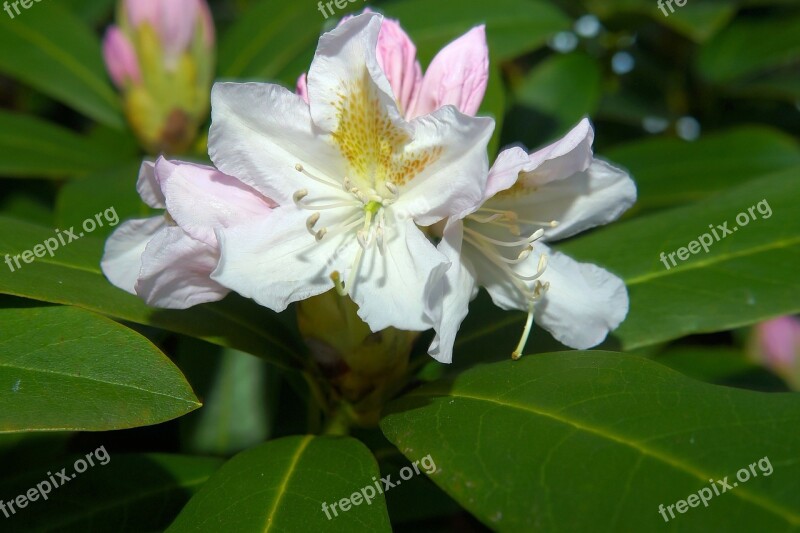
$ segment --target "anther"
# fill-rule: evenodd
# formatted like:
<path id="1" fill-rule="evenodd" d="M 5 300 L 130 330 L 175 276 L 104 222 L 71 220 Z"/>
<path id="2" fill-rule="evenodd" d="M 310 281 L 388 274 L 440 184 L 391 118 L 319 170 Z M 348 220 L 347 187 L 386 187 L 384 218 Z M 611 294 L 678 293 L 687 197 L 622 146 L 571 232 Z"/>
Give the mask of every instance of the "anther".
<path id="1" fill-rule="evenodd" d="M 307 189 L 300 189 L 294 193 L 293 197 L 294 203 L 298 203 L 303 199 L 309 194 Z"/>
<path id="2" fill-rule="evenodd" d="M 318 212 L 313 214 L 307 219 L 306 224 L 307 229 L 310 233 L 314 234 L 316 233 L 313 229 L 316 224 L 319 220 L 320 218 L 320 212 L 319 214 Z"/>
<path id="3" fill-rule="evenodd" d="M 327 229 L 325 228 L 321 228 L 315 235 L 316 241 L 321 241 L 327 233 Z"/>

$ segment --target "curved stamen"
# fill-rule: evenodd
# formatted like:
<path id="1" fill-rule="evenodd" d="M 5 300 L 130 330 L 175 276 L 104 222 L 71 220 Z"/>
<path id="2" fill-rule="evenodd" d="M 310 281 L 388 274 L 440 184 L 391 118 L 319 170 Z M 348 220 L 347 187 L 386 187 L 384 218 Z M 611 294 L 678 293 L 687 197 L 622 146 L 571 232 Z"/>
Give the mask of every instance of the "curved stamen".
<path id="1" fill-rule="evenodd" d="M 493 244 L 504 247 L 515 247 L 527 245 L 539 239 L 544 234 L 544 230 L 540 229 L 536 231 L 527 238 L 511 242 L 494 239 L 486 236 L 476 231 L 465 226 L 464 231 L 475 235 L 482 239 L 492 243 Z"/>
<path id="2" fill-rule="evenodd" d="M 307 177 L 322 184 L 329 186 L 339 188 L 340 184 L 328 178 L 321 178 L 307 171 L 302 164 L 298 163 L 295 165 L 295 169 L 299 172 L 303 174 Z"/>

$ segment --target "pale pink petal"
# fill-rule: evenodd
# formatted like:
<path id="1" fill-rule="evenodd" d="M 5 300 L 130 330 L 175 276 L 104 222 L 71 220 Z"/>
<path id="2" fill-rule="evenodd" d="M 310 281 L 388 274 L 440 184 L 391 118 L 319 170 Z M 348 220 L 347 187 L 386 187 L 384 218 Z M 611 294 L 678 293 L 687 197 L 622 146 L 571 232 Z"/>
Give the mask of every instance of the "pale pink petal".
<path id="1" fill-rule="evenodd" d="M 141 75 L 136 52 L 132 44 L 117 26 L 111 26 L 106 33 L 103 43 L 103 54 L 105 63 L 110 76 L 117 87 L 123 88 L 130 83 L 137 84 L 141 83 Z"/>
<path id="2" fill-rule="evenodd" d="M 377 59 L 389 82 L 401 112 L 407 115 L 417 98 L 422 82 L 422 74 L 420 65 L 416 58 L 416 47 L 397 21 L 389 19 L 384 19 L 379 33 L 377 48 Z"/>
<path id="3" fill-rule="evenodd" d="M 166 228 L 166 223 L 163 216 L 150 217 L 152 218 L 131 220 L 121 224 L 107 240 L 101 264 L 102 271 L 112 284 L 130 293 L 135 295 L 135 286 L 139 276 L 142 264 L 141 259 L 147 245 L 158 233 Z"/>
<path id="4" fill-rule="evenodd" d="M 156 209 L 164 209 L 166 205 L 164 196 L 155 173 L 155 163 L 146 160 L 142 162 L 137 183 L 137 191 L 144 202 L 149 206 Z"/>
<path id="5" fill-rule="evenodd" d="M 124 0 L 124 6 L 128 21 L 132 27 L 136 28 L 145 22 L 149 23 L 153 29 L 157 29 L 159 19 L 161 15 L 161 6 L 164 0 Z"/>
<path id="6" fill-rule="evenodd" d="M 485 27 L 481 25 L 473 29 L 441 50 L 432 61 L 424 76 L 415 107 L 409 118 L 428 114 L 445 105 L 453 105 L 463 113 L 470 115 L 476 114 L 482 102 L 488 82 L 489 59 L 485 33 Z"/>
<path id="7" fill-rule="evenodd" d="M 168 160 L 162 157 L 156 163 L 156 172 L 166 199 L 167 210 L 176 223 L 193 238 L 212 246 L 218 246 L 213 228 L 222 227 L 226 228 L 269 215 L 276 204 L 240 181 L 224 174 L 212 167 Z"/>
<path id="8" fill-rule="evenodd" d="M 166 66 L 170 68 L 176 68 L 179 56 L 189 48 L 198 25 L 199 8 L 197 0 L 169 0 L 161 3 L 161 13 L 157 28 L 165 54 Z"/>
<path id="9" fill-rule="evenodd" d="M 219 260 L 219 252 L 217 248 L 193 239 L 181 229 L 173 226 L 157 234 L 147 246 L 142 256 L 142 266 L 135 292 L 150 306 L 173 309 L 184 309 L 203 303 L 220 300 L 229 293 L 227 289 L 211 279 L 210 275 Z"/>
<path id="10" fill-rule="evenodd" d="M 591 123 L 585 118 L 561 139 L 548 146 L 530 154 L 529 163 L 520 178 L 524 183 L 536 186 L 542 185 L 551 181 L 568 178 L 587 169 L 593 160 L 592 146 L 594 137 L 594 133 Z"/>
<path id="11" fill-rule="evenodd" d="M 529 164 L 529 155 L 521 147 L 512 147 L 506 149 L 499 153 L 489 172 L 486 189 L 484 196 L 484 201 L 492 197 L 498 192 L 509 188 L 515 184 L 519 177 L 519 173 Z"/>

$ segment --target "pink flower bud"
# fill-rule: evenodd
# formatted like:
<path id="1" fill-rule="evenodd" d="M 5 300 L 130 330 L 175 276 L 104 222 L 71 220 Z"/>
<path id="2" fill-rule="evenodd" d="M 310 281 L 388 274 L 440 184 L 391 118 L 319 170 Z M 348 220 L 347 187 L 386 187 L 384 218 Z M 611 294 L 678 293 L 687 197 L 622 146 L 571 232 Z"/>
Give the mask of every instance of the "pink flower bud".
<path id="1" fill-rule="evenodd" d="M 414 104 L 422 82 L 422 74 L 420 65 L 416 58 L 416 47 L 397 21 L 389 19 L 384 19 L 379 33 L 377 49 L 377 59 L 387 78 L 402 113 L 407 113 Z"/>
<path id="2" fill-rule="evenodd" d="M 131 43 L 118 27 L 112 26 L 107 30 L 103 43 L 103 54 L 105 63 L 110 76 L 115 84 L 121 89 L 128 84 L 136 84 L 141 83 L 141 74 L 135 49 Z"/>

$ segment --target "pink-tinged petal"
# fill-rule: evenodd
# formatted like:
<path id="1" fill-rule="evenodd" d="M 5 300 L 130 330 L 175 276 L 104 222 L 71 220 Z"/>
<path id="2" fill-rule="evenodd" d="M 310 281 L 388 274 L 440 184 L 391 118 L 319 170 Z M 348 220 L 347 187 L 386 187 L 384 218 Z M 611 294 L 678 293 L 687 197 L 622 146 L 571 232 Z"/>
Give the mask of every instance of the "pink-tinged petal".
<path id="1" fill-rule="evenodd" d="M 427 352 L 439 362 L 448 364 L 452 362 L 453 350 L 457 334 L 463 321 L 467 316 L 469 303 L 477 294 L 477 282 L 473 267 L 461 252 L 463 241 L 463 224 L 460 220 L 449 219 L 443 232 L 443 236 L 437 248 L 450 262 L 448 270 L 433 283 L 431 289 L 427 291 L 426 312 L 432 322 L 436 334 Z"/>
<path id="2" fill-rule="evenodd" d="M 307 230 L 306 223 L 310 212 L 298 209 L 293 205 L 277 207 L 269 217 L 217 231 L 221 249 L 221 260 L 212 278 L 227 287 L 277 312 L 283 311 L 291 303 L 323 293 L 335 287 L 330 276 L 333 271 L 343 272 L 346 265 L 351 264 L 359 246 L 352 235 L 331 233 L 318 242 Z M 323 212 L 318 227 L 333 227 L 342 221 L 334 210 Z"/>
<path id="3" fill-rule="evenodd" d="M 292 205 L 294 192 L 306 188 L 312 196 L 330 196 L 330 187 L 316 183 L 297 171 L 296 165 L 301 164 L 317 176 L 334 176 L 340 181 L 346 174 L 345 164 L 339 152 L 321 137 L 312 124 L 309 107 L 299 96 L 278 85 L 255 83 L 216 83 L 212 90 L 212 123 L 209 135 L 209 155 L 219 170 L 242 181 L 281 205 Z"/>
<path id="4" fill-rule="evenodd" d="M 372 246 L 365 251 L 357 276 L 349 293 L 354 302 L 359 306 L 358 314 L 374 333 L 390 327 L 408 331 L 420 331 L 430 329 L 431 323 L 424 310 L 427 290 L 435 279 L 439 279 L 449 265 L 448 261 L 433 245 L 411 219 L 399 220 L 390 210 L 386 214 L 386 223 L 392 230 L 385 238 L 383 254 L 378 246 Z M 344 272 L 345 280 L 352 279 L 349 265 Z"/>
<path id="5" fill-rule="evenodd" d="M 426 154 L 422 158 L 426 163 L 419 165 L 419 172 L 399 187 L 400 195 L 393 207 L 411 217 L 421 226 L 428 226 L 450 216 L 461 217 L 481 203 L 488 173 L 488 160 L 486 148 L 494 128 L 494 120 L 487 117 L 468 117 L 452 107 L 444 107 L 431 114 L 417 118 L 410 124 L 414 129 L 413 140 L 405 148 L 406 154 Z"/>
<path id="6" fill-rule="evenodd" d="M 155 163 L 146 160 L 142 162 L 137 183 L 137 191 L 144 202 L 149 206 L 156 209 L 163 209 L 167 206 L 164 195 L 162 192 L 161 185 L 158 180 L 155 173 Z"/>
<path id="7" fill-rule="evenodd" d="M 157 29 L 159 19 L 162 13 L 161 8 L 165 0 L 124 0 L 124 5 L 125 11 L 128 21 L 132 27 L 136 28 L 146 22 L 150 24 L 153 29 Z"/>
<path id="8" fill-rule="evenodd" d="M 156 172 L 166 199 L 167 210 L 176 223 L 193 238 L 216 248 L 217 244 L 214 227 L 229 227 L 269 215 L 276 204 L 240 181 L 224 174 L 212 167 L 168 160 L 162 157 L 156 163 Z"/>
<path id="9" fill-rule="evenodd" d="M 519 173 L 529 164 L 529 155 L 521 147 L 512 147 L 506 149 L 499 153 L 489 172 L 486 189 L 484 195 L 484 201 L 489 199 L 494 196 L 497 192 L 508 189 L 515 184 L 519 177 Z"/>
<path id="10" fill-rule="evenodd" d="M 166 228 L 165 218 L 161 216 L 151 217 L 152 218 L 131 220 L 121 224 L 107 240 L 101 264 L 102 271 L 112 284 L 130 293 L 135 295 L 135 286 L 139 277 L 142 264 L 141 259 L 147 245 L 158 233 Z"/>
<path id="11" fill-rule="evenodd" d="M 402 113 L 407 114 L 412 108 L 417 98 L 422 82 L 422 73 L 420 65 L 416 58 L 416 47 L 397 21 L 384 18 L 379 34 L 377 46 L 377 59 L 387 78 L 394 94 L 397 103 Z"/>
<path id="12" fill-rule="evenodd" d="M 112 26 L 107 30 L 103 43 L 103 53 L 105 64 L 111 78 L 117 87 L 123 88 L 129 84 L 141 84 L 141 75 L 136 52 L 132 44 L 120 29 L 116 26 Z"/>
<path id="13" fill-rule="evenodd" d="M 199 16 L 199 4 L 197 0 L 169 0 L 161 2 L 161 11 L 159 20 L 156 27 L 159 33 L 159 37 L 165 53 L 166 64 L 168 68 L 176 68 L 179 56 L 189 49 L 195 32 L 198 28 Z"/>
<path id="14" fill-rule="evenodd" d="M 552 181 L 568 178 L 587 169 L 593 160 L 592 146 L 594 137 L 594 131 L 588 119 L 584 119 L 561 139 L 548 146 L 530 154 L 528 165 L 520 177 L 523 184 L 536 187 Z"/>
<path id="15" fill-rule="evenodd" d="M 410 118 L 430 113 L 445 105 L 455 105 L 462 113 L 475 116 L 483 100 L 488 82 L 489 59 L 485 33 L 485 27 L 481 25 L 474 28 L 442 49 L 432 61 L 425 73 L 414 110 Z"/>
<path id="16" fill-rule="evenodd" d="M 147 304 L 155 307 L 173 309 L 185 309 L 199 304 L 221 300 L 231 291 L 209 278 L 211 273 L 217 265 L 219 253 L 217 248 L 191 238 L 182 229 L 173 226 L 165 229 L 151 240 L 142 256 L 142 267 L 136 287 L 136 294 L 143 298 Z"/>
<path id="17" fill-rule="evenodd" d="M 775 368 L 790 368 L 800 359 L 800 320 L 791 316 L 784 316 L 756 325 L 760 351 L 769 366 Z"/>
<path id="18" fill-rule="evenodd" d="M 562 179 L 551 180 L 537 187 L 514 189 L 506 193 L 499 194 L 487 201 L 484 207 L 505 211 L 510 210 L 516 212 L 521 219 L 531 219 L 542 222 L 557 221 L 558 225 L 552 228 L 544 226 L 545 232 L 542 241 L 553 241 L 566 238 L 591 228 L 606 224 L 618 218 L 635 203 L 637 195 L 635 184 L 627 173 L 601 160 L 594 160 L 587 169 Z M 538 229 L 541 225 L 520 222 L 521 233 L 527 235 Z"/>
<path id="19" fill-rule="evenodd" d="M 297 81 L 296 88 L 296 93 L 307 103 L 309 102 L 308 97 L 307 76 L 306 72 L 300 75 Z"/>

